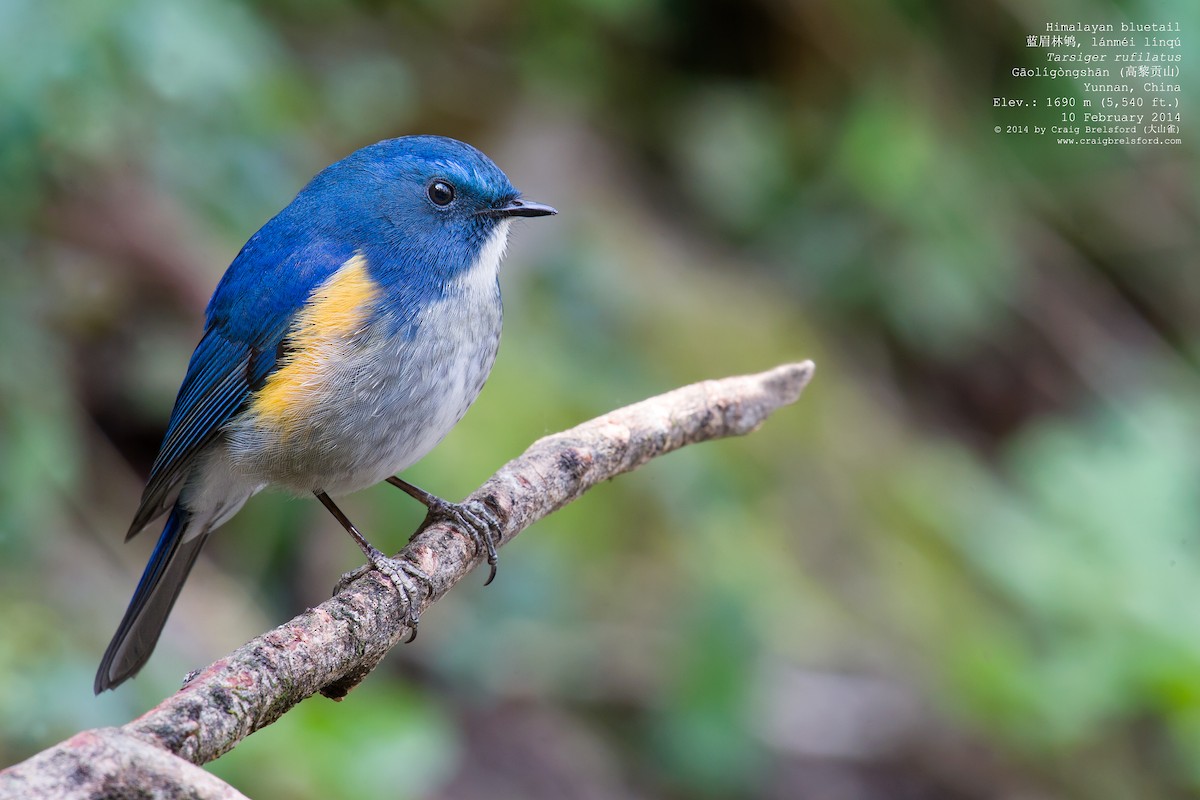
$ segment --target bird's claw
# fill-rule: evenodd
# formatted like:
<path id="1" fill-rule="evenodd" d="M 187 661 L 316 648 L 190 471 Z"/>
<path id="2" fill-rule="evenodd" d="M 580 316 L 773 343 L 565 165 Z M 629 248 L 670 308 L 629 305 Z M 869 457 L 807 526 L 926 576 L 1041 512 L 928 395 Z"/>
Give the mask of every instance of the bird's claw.
<path id="1" fill-rule="evenodd" d="M 375 567 L 368 563 L 342 574 L 339 578 L 332 592 L 332 596 L 336 597 L 345 591 L 350 585 L 364 576 Z"/>
<path id="2" fill-rule="evenodd" d="M 405 643 L 411 642 L 416 638 L 420 615 L 418 603 L 423 594 L 433 594 L 433 584 L 431 578 L 408 559 L 388 557 L 381 552 L 376 551 L 369 555 L 370 562 L 344 574 L 339 579 L 333 591 L 334 596 L 340 594 L 352 583 L 373 570 L 378 571 L 390 581 L 401 597 L 404 603 L 403 624 L 410 628 L 411 632 Z"/>
<path id="3" fill-rule="evenodd" d="M 488 586 L 496 576 L 498 557 L 496 546 L 502 535 L 499 522 L 492 511 L 481 501 L 470 501 L 460 504 L 447 501 L 434 497 L 434 501 L 428 505 L 428 512 L 424 521 L 413 535 L 415 536 L 437 522 L 445 521 L 453 523 L 467 532 L 475 546 L 476 553 L 485 552 L 490 574 L 483 585 Z"/>

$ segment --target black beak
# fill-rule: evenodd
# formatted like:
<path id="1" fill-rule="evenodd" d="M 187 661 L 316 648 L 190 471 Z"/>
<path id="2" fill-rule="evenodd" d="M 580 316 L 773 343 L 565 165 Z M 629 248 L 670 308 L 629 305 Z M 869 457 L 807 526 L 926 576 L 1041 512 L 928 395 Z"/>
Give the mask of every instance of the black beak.
<path id="1" fill-rule="evenodd" d="M 499 207 L 488 209 L 480 213 L 490 216 L 503 217 L 537 217 L 558 214 L 557 210 L 547 205 L 515 198 Z"/>

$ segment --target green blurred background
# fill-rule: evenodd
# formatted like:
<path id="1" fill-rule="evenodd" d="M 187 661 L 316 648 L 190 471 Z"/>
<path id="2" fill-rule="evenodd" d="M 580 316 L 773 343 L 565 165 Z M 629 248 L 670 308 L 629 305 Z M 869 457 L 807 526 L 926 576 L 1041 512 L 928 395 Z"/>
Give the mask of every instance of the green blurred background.
<path id="1" fill-rule="evenodd" d="M 152 546 L 153 534 L 121 544 L 200 324 L 204 301 L 240 245 L 322 166 L 377 139 L 418 132 L 452 135 L 485 149 L 529 197 L 559 207 L 557 219 L 519 225 L 502 273 L 507 315 L 502 351 L 484 395 L 451 436 L 406 477 L 441 495 L 459 499 L 536 437 L 680 384 L 813 357 L 820 370 L 808 393 L 751 437 L 689 448 L 595 490 L 507 546 L 491 588 L 477 572 L 426 615 L 419 640 L 398 650 L 342 704 L 313 698 L 209 767 L 254 798 L 796 798 L 1185 797 L 1200 794 L 1200 272 L 1197 268 L 1197 3 L 1178 2 L 615 0 L 420 2 L 277 0 L 0 0 L 0 765 L 8 765 L 85 727 L 123 723 L 177 687 L 183 675 L 320 600 L 361 555 L 317 502 L 260 495 L 211 542 L 147 670 L 121 690 L 93 699 L 90 678 Z M 1079 95 L 1075 81 L 1018 83 L 1008 70 L 1037 63 L 1024 38 L 1051 21 L 1182 23 L 1183 147 L 1055 147 L 1049 138 L 994 135 L 993 125 L 1037 121 L 994 111 L 992 96 Z M 397 550 L 422 514 L 402 493 L 378 487 L 343 504 L 378 545 Z"/>

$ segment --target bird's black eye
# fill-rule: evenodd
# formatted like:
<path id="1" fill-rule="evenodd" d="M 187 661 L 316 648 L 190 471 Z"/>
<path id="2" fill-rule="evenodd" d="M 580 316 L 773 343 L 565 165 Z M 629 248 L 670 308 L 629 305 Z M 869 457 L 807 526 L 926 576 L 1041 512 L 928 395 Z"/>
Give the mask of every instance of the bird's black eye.
<path id="1" fill-rule="evenodd" d="M 455 191 L 453 186 L 445 180 L 435 180 L 427 187 L 427 194 L 429 198 L 435 205 L 444 207 L 450 204 L 455 198 Z"/>

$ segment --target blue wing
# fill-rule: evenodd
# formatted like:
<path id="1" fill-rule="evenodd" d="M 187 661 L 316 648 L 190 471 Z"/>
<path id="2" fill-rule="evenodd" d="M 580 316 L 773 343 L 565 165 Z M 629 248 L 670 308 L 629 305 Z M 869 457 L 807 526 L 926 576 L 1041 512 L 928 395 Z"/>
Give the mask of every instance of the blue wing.
<path id="1" fill-rule="evenodd" d="M 196 454 L 215 437 L 224 423 L 244 402 L 250 390 L 248 369 L 254 353 L 245 343 L 230 341 L 219 329 L 209 328 L 194 352 L 174 407 L 163 443 L 152 467 L 149 480 L 126 538 L 130 538 L 169 508 L 177 497 Z"/>
<path id="2" fill-rule="evenodd" d="M 173 506 L 189 474 L 196 457 L 277 367 L 291 323 L 315 287 L 333 273 L 354 251 L 329 240 L 316 240 L 295 216 L 293 204 L 262 228 L 246 244 L 220 282 L 207 309 L 205 332 L 192 356 L 143 495 L 126 538 L 130 538 Z"/>

